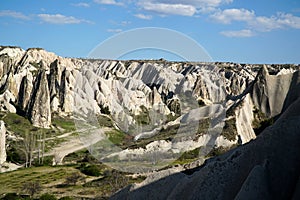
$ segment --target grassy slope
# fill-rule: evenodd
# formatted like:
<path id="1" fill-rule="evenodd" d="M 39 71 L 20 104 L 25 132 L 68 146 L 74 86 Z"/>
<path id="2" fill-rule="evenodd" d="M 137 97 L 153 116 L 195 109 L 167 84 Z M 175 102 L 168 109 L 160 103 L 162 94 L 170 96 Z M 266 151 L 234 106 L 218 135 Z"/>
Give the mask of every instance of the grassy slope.
<path id="1" fill-rule="evenodd" d="M 72 166 L 59 166 L 55 167 L 47 166 L 38 167 L 26 168 L 11 172 L 5 173 L 0 174 L 0 195 L 9 193 L 13 193 L 26 194 L 22 190 L 23 184 L 30 182 L 39 182 L 42 186 L 42 190 L 37 196 L 45 193 L 49 193 L 53 194 L 58 197 L 68 196 L 75 197 L 89 198 L 98 197 L 108 197 L 114 192 L 130 183 L 143 180 L 142 178 L 134 179 L 130 178 L 119 172 L 112 170 L 107 167 L 103 166 L 99 167 L 100 171 L 102 175 L 98 177 L 91 176 L 87 176 L 83 174 L 79 171 L 79 165 Z M 66 185 L 64 184 L 67 177 L 75 172 L 79 173 L 81 176 L 85 177 L 85 181 L 80 181 L 75 185 Z M 119 180 L 117 185 L 112 182 L 117 179 Z"/>

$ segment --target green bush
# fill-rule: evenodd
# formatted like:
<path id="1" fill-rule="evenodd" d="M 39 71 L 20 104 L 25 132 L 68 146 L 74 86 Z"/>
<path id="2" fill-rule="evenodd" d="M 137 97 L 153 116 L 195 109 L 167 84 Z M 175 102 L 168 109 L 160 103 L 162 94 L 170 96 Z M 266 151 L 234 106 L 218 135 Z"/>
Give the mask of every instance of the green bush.
<path id="1" fill-rule="evenodd" d="M 184 152 L 178 159 L 180 161 L 190 160 L 195 159 L 199 157 L 199 154 L 200 148 L 198 148 L 188 151 Z"/>
<path id="2" fill-rule="evenodd" d="M 224 127 L 223 128 L 223 132 L 222 130 L 221 134 L 225 139 L 232 141 L 235 141 L 236 140 L 236 136 L 238 135 L 236 127 L 236 122 L 235 118 L 231 118 L 233 119 L 226 120 L 225 123 Z"/>
<path id="3" fill-rule="evenodd" d="M 98 115 L 97 117 L 99 125 L 99 126 L 104 127 L 113 127 L 114 125 L 113 126 L 113 122 L 109 117 L 102 115 Z"/>
<path id="4" fill-rule="evenodd" d="M 22 155 L 25 154 L 20 150 L 19 150 L 13 146 L 7 149 L 7 160 L 8 162 L 17 163 L 21 163 L 25 161 L 23 157 L 22 159 Z"/>
<path id="5" fill-rule="evenodd" d="M 6 194 L 3 198 L 2 196 L 1 200 L 31 200 L 31 198 L 29 196 L 23 195 L 22 196 L 15 193 L 10 193 Z"/>
<path id="6" fill-rule="evenodd" d="M 100 176 L 101 174 L 101 172 L 98 166 L 96 165 L 89 165 L 87 166 L 82 166 L 80 169 L 81 172 L 86 175 L 93 176 Z"/>
<path id="7" fill-rule="evenodd" d="M 41 195 L 39 199 L 40 200 L 57 200 L 57 199 L 54 195 L 46 193 L 42 195 Z"/>
<path id="8" fill-rule="evenodd" d="M 111 114 L 108 106 L 106 106 L 100 105 L 101 113 L 109 115 Z"/>
<path id="9" fill-rule="evenodd" d="M 60 200 L 73 200 L 73 198 L 71 197 L 66 196 L 59 199 Z"/>

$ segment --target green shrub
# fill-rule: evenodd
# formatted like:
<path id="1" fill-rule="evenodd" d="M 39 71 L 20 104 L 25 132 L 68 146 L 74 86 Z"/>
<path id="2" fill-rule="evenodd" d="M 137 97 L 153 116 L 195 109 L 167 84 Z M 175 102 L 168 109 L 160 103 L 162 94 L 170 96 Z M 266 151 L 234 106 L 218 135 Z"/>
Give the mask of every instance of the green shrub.
<path id="1" fill-rule="evenodd" d="M 59 199 L 60 200 L 73 200 L 73 198 L 71 197 L 66 196 Z"/>
<path id="2" fill-rule="evenodd" d="M 23 157 L 22 159 L 22 155 L 25 154 L 20 150 L 19 150 L 13 146 L 11 146 L 11 147 L 7 149 L 7 160 L 8 162 L 17 163 L 21 163 L 25 161 Z"/>
<path id="3" fill-rule="evenodd" d="M 70 186 L 71 185 L 75 186 L 77 182 L 82 181 L 86 180 L 85 179 L 80 173 L 76 172 L 73 173 L 66 177 L 65 184 Z"/>
<path id="4" fill-rule="evenodd" d="M 33 182 L 25 182 L 23 185 L 22 191 L 23 191 L 27 192 L 32 198 L 36 193 L 38 193 L 42 190 L 42 186 L 41 186 L 40 182 L 36 181 L 31 181 Z"/>
<path id="5" fill-rule="evenodd" d="M 93 176 L 100 176 L 101 174 L 100 168 L 96 165 L 90 165 L 86 166 L 82 166 L 80 169 L 81 172 L 86 175 Z"/>
<path id="6" fill-rule="evenodd" d="M 108 138 L 110 141 L 111 142 L 114 144 L 118 145 L 122 145 L 125 138 L 125 134 L 122 132 L 118 130 L 114 129 L 114 130 L 106 132 L 105 133 L 108 137 Z"/>
<path id="7" fill-rule="evenodd" d="M 102 115 L 98 115 L 97 117 L 99 125 L 99 126 L 104 127 L 113 127 L 113 123 L 111 119 L 109 117 Z"/>
<path id="8" fill-rule="evenodd" d="M 255 134 L 258 135 L 266 128 L 274 124 L 274 118 L 269 118 L 257 108 L 255 107 L 253 111 L 254 117 L 254 121 L 253 119 L 252 124 Z"/>
<path id="9" fill-rule="evenodd" d="M 226 139 L 231 141 L 235 141 L 236 140 L 236 136 L 238 135 L 236 127 L 236 122 L 235 118 L 231 118 L 233 119 L 226 120 L 225 123 L 225 124 L 221 133 L 222 136 Z"/>
<path id="10" fill-rule="evenodd" d="M 57 199 L 54 195 L 46 193 L 42 195 L 41 195 L 39 199 L 40 200 L 57 200 Z"/>
<path id="11" fill-rule="evenodd" d="M 109 115 L 111 114 L 108 106 L 106 106 L 100 105 L 101 113 Z"/>
<path id="12" fill-rule="evenodd" d="M 10 193 L 6 194 L 3 198 L 2 196 L 1 200 L 31 200 L 31 198 L 29 196 L 23 195 L 22 196 L 15 193 Z"/>
<path id="13" fill-rule="evenodd" d="M 72 131 L 76 130 L 75 124 L 74 120 L 66 117 L 65 118 L 60 116 L 56 116 L 56 114 L 52 119 L 52 125 L 65 129 L 65 131 Z"/>
<path id="14" fill-rule="evenodd" d="M 141 105 L 140 107 L 141 111 L 139 115 L 135 115 L 134 118 L 136 120 L 137 124 L 142 125 L 140 124 L 144 125 L 149 124 L 151 120 L 149 115 L 149 111 L 148 110 L 145 106 Z"/>
<path id="15" fill-rule="evenodd" d="M 200 148 L 198 148 L 188 151 L 184 152 L 178 159 L 180 161 L 190 160 L 195 159 L 199 157 L 199 154 Z"/>

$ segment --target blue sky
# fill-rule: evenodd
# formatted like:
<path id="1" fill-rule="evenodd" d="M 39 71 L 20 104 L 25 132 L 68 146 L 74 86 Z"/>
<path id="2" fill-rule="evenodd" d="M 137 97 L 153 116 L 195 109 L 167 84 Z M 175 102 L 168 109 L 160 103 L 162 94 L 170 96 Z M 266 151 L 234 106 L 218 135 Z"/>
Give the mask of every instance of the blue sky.
<path id="1" fill-rule="evenodd" d="M 207 51 L 214 61 L 223 61 L 249 63 L 300 63 L 300 0 L 190 0 L 130 0 L 126 1 L 120 0 L 91 0 L 87 1 L 79 0 L 9 0 L 0 2 L 0 45 L 15 45 L 26 49 L 30 47 L 41 47 L 62 56 L 71 57 L 87 57 L 91 50 L 107 39 L 121 32 L 137 28 L 150 27 L 157 27 L 171 29 L 183 33 L 197 42 Z M 142 52 L 132 52 L 125 57 L 129 59 L 152 58 L 162 58 L 171 59 L 177 59 L 168 52 L 159 51 L 155 54 L 148 51 Z"/>

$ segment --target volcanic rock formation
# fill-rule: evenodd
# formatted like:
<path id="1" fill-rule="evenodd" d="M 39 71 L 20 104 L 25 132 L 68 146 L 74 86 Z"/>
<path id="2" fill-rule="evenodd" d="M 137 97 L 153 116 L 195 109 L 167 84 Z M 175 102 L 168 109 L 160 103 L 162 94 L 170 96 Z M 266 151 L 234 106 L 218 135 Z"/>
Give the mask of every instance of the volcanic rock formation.
<path id="1" fill-rule="evenodd" d="M 171 158 L 170 153 L 178 155 L 184 152 L 202 149 L 198 161 L 180 169 L 197 167 L 184 172 L 171 175 L 170 171 L 160 173 L 170 175 L 159 180 L 155 175 L 139 185 L 132 186 L 116 194 L 114 198 L 141 199 L 145 198 L 162 199 L 200 199 L 245 199 L 284 199 L 299 194 L 299 137 L 299 65 L 258 65 L 226 63 L 170 62 L 162 60 L 138 60 L 122 61 L 63 58 L 39 48 L 32 48 L 25 51 L 16 47 L 0 47 L 0 113 L 16 113 L 29 119 L 34 126 L 45 128 L 52 128 L 52 117 L 55 115 L 72 117 L 87 124 L 98 127 L 93 121 L 100 114 L 104 114 L 113 120 L 114 127 L 133 138 L 132 140 L 146 142 L 143 146 L 119 148 L 117 152 L 107 152 L 103 159 L 118 159 L 125 162 L 130 160 L 134 162 L 148 154 L 152 159 L 158 154 Z M 221 150 L 226 151 L 237 146 L 237 148 L 217 157 L 206 160 Z M 165 133 L 177 127 L 176 136 Z M 148 142 L 152 138 L 159 136 L 164 131 L 165 137 Z M 265 127 L 269 126 L 274 120 L 276 124 L 262 131 Z M 87 127 L 76 127 L 83 130 Z M 82 135 L 88 134 L 82 130 Z M 158 160 L 152 160 L 153 164 Z"/>

